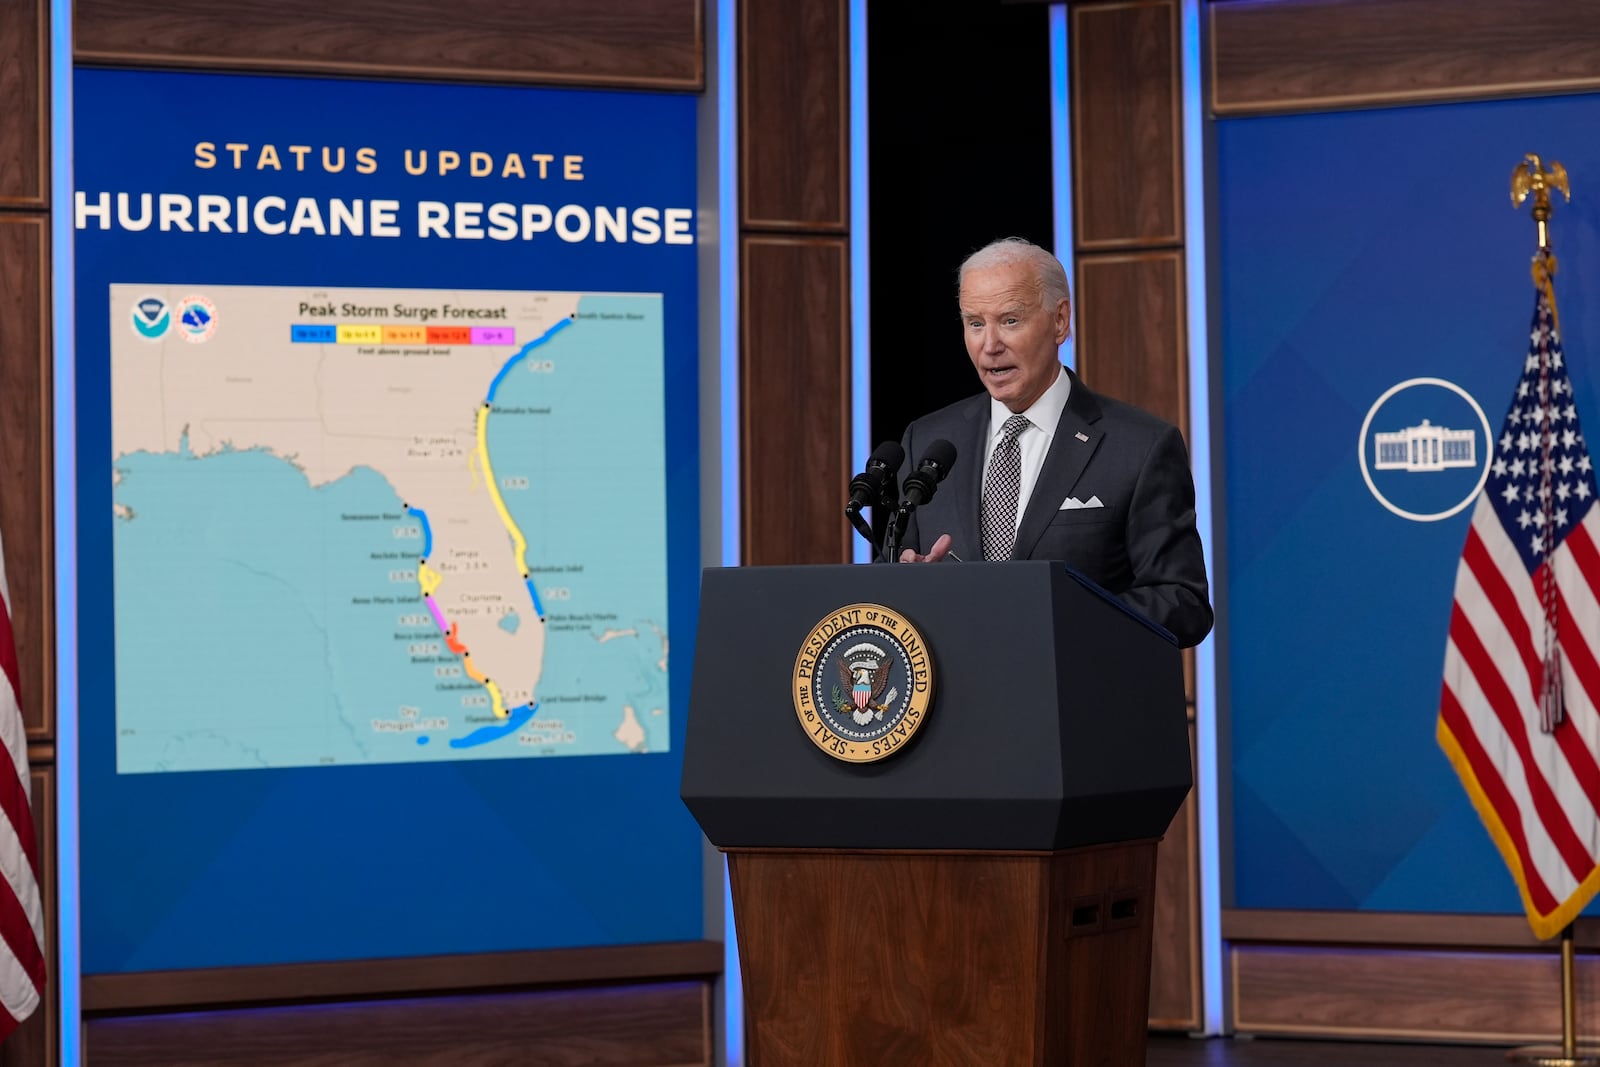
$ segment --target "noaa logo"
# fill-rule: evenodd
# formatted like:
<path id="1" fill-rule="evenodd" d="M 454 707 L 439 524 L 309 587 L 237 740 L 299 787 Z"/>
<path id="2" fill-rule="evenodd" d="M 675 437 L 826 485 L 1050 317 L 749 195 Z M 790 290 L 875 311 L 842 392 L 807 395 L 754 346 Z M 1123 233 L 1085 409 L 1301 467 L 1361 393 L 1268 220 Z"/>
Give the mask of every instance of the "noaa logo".
<path id="1" fill-rule="evenodd" d="M 898 613 L 878 604 L 853 604 L 832 613 L 815 626 L 805 640 L 796 661 L 793 680 L 794 705 L 801 725 L 814 744 L 831 756 L 849 762 L 872 762 L 886 757 L 908 742 L 924 722 L 934 689 L 931 655 L 920 633 Z"/>
<path id="2" fill-rule="evenodd" d="M 1461 512 L 1477 497 L 1487 480 L 1493 451 L 1490 425 L 1480 405 L 1465 389 L 1444 379 L 1427 377 L 1404 380 L 1382 393 L 1370 408 L 1361 426 L 1358 449 L 1362 478 L 1377 502 L 1396 516 L 1419 522 L 1440 521 Z"/>
<path id="3" fill-rule="evenodd" d="M 211 337 L 216 327 L 216 309 L 213 303 L 205 297 L 196 295 L 184 298 L 178 305 L 178 318 L 177 333 L 186 341 L 193 343 L 202 343 Z"/>
<path id="4" fill-rule="evenodd" d="M 130 315 L 132 327 L 136 335 L 146 340 L 155 341 L 163 337 L 169 330 L 172 320 L 170 309 L 164 299 L 153 295 L 141 297 L 133 306 Z"/>

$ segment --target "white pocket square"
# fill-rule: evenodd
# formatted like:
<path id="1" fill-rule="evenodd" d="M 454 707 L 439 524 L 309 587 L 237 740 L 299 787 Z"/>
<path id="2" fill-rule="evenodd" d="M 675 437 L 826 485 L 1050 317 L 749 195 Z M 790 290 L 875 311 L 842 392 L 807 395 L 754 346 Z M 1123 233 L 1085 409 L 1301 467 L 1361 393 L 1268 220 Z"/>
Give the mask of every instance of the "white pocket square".
<path id="1" fill-rule="evenodd" d="M 1061 504 L 1059 510 L 1065 510 L 1091 508 L 1101 508 L 1105 506 L 1097 495 L 1093 495 L 1086 501 L 1081 501 L 1069 495 Z"/>

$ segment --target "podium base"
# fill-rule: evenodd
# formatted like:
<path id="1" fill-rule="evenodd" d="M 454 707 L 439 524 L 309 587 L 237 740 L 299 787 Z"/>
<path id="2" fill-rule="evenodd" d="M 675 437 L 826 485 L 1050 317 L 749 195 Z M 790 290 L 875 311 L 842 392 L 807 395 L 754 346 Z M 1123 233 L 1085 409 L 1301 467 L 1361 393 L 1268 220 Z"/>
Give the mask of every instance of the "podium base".
<path id="1" fill-rule="evenodd" d="M 1156 841 L 1142 841 L 1056 852 L 884 852 L 727 850 L 744 989 L 746 1056 L 749 1067 L 879 1067 L 890 1064 L 960 1067 L 978 1063 L 1064 1067 L 1142 1067 L 1145 1061 Z"/>

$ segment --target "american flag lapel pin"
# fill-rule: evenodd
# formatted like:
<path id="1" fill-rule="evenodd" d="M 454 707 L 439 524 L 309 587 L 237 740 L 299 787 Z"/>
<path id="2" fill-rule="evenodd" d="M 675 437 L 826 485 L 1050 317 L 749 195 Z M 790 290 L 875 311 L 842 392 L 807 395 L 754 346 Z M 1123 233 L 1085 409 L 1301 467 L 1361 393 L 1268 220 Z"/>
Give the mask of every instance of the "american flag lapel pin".
<path id="1" fill-rule="evenodd" d="M 1087 435 L 1080 431 L 1075 433 L 1076 440 L 1087 443 L 1088 439 Z"/>

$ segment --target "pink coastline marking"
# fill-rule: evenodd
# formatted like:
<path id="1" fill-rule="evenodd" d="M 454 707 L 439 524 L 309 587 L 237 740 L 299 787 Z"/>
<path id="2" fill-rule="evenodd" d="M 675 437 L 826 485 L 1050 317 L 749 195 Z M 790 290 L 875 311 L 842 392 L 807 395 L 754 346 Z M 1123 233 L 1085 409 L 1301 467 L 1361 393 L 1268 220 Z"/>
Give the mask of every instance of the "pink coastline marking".
<path id="1" fill-rule="evenodd" d="M 431 596 L 427 596 L 425 600 L 434 618 L 442 633 L 448 635 L 449 629 L 442 615 Z"/>

